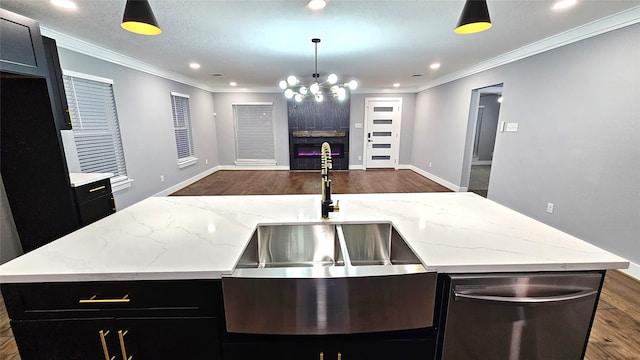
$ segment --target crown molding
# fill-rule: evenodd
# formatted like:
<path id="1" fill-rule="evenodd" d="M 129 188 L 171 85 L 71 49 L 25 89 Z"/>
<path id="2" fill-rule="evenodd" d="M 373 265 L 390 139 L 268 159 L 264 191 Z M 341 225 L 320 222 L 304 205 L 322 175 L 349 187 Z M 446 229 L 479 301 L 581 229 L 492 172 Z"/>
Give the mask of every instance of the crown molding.
<path id="1" fill-rule="evenodd" d="M 133 58 L 76 38 L 54 30 L 41 26 L 41 35 L 54 38 L 58 47 L 64 48 L 102 60 L 146 73 L 188 85 L 208 91 L 214 92 L 214 89 L 191 78 L 162 69 Z"/>
<path id="2" fill-rule="evenodd" d="M 418 88 L 418 92 L 422 91 L 453 81 L 488 70 L 560 47 L 618 29 L 635 24 L 640 23 L 640 5 L 622 12 L 617 13 L 567 31 L 530 44 L 488 60 L 477 64 L 471 67 L 448 75 L 434 80 L 421 87 Z"/>
<path id="3" fill-rule="evenodd" d="M 628 26 L 640 23 L 640 5 L 627 10 L 592 22 L 511 51 L 468 68 L 434 80 L 424 85 L 414 89 L 359 89 L 353 94 L 362 93 L 382 93 L 391 94 L 398 93 L 419 92 L 453 81 L 491 69 L 560 47 L 585 39 Z M 211 87 L 188 77 L 168 71 L 133 58 L 45 27 L 41 27 L 42 35 L 54 38 L 59 47 L 67 49 L 99 59 L 119 65 L 212 92 L 260 92 L 275 93 L 279 92 L 275 88 L 247 89 L 220 89 Z"/>

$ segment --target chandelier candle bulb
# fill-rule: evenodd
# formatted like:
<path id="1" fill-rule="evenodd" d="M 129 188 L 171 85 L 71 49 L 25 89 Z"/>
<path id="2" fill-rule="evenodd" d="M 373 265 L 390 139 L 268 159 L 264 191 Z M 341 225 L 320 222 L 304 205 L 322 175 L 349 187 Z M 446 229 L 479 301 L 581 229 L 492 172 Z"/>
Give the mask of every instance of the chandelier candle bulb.
<path id="1" fill-rule="evenodd" d="M 332 73 L 327 76 L 326 80 L 322 81 L 318 71 L 317 60 L 317 45 L 321 40 L 313 37 L 312 42 L 315 47 L 315 71 L 312 75 L 313 79 L 310 85 L 304 84 L 295 75 L 289 75 L 286 80 L 281 80 L 278 85 L 284 92 L 285 97 L 289 99 L 293 98 L 296 102 L 301 102 L 307 97 L 312 98 L 319 102 L 323 101 L 325 95 L 330 96 L 339 100 L 345 100 L 347 96 L 346 89 L 354 90 L 358 87 L 358 83 L 355 79 L 344 83 L 338 83 L 339 78 L 336 74 Z"/>

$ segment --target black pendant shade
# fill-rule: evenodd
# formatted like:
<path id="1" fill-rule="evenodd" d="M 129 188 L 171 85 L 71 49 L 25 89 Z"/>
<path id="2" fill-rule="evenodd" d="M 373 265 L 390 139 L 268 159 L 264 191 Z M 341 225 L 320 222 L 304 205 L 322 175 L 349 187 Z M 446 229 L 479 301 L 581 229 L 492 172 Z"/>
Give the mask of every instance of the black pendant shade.
<path id="1" fill-rule="evenodd" d="M 492 26 L 487 5 L 486 0 L 467 0 L 463 9 L 456 28 L 454 31 L 459 34 L 469 34 L 483 31 L 488 29 Z"/>
<path id="2" fill-rule="evenodd" d="M 127 0 L 122 23 L 121 26 L 125 29 L 132 32 L 145 35 L 157 35 L 162 32 L 147 0 Z"/>

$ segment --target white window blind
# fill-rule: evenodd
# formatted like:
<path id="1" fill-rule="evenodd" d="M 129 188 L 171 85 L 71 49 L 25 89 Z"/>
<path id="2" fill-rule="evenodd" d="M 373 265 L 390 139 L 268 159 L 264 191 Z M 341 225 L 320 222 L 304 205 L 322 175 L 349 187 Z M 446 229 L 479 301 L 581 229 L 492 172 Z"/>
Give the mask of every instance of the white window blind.
<path id="1" fill-rule="evenodd" d="M 101 79 L 87 75 L 84 77 L 80 74 L 69 75 L 67 71 L 63 76 L 65 91 L 72 121 L 73 133 L 78 155 L 81 171 L 89 173 L 104 173 L 108 172 L 113 173 L 112 184 L 116 186 L 118 182 L 131 182 L 127 177 L 125 161 L 111 80 Z"/>
<path id="2" fill-rule="evenodd" d="M 266 104 L 233 104 L 233 109 L 236 139 L 236 165 L 248 165 L 253 164 L 264 165 L 271 164 L 275 165 L 275 151 L 274 136 L 273 113 L 273 104 L 270 103 Z"/>
<path id="3" fill-rule="evenodd" d="M 172 108 L 174 128 L 178 159 L 178 165 L 181 167 L 187 166 L 193 164 L 197 160 L 194 156 L 194 150 L 191 125 L 189 102 L 189 97 L 190 96 L 171 92 L 172 104 Z"/>

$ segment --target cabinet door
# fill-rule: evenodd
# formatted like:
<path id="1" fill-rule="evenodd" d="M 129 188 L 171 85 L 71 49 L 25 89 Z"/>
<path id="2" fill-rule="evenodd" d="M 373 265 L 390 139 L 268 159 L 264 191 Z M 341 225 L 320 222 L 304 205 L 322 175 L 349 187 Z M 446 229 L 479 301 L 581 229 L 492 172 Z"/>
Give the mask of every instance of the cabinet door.
<path id="1" fill-rule="evenodd" d="M 82 320 L 36 320 L 14 321 L 11 324 L 22 360 L 49 360 L 54 359 L 77 360 L 100 360 L 105 359 L 105 345 L 114 350 L 107 350 L 109 360 L 117 353 L 113 353 L 118 346 L 117 334 L 112 329 L 115 322 L 111 319 L 84 319 Z"/>
<path id="2" fill-rule="evenodd" d="M 0 32 L 2 35 L 2 41 L 0 41 L 0 70 L 18 74 L 25 74 L 39 76 L 47 76 L 47 66 L 39 26 L 36 21 L 0 8 Z"/>
<path id="3" fill-rule="evenodd" d="M 136 360 L 177 359 L 186 360 L 212 360 L 221 359 L 216 318 L 127 318 L 117 320 L 115 333 L 120 343 L 116 358 L 127 359 L 131 357 Z"/>
<path id="4" fill-rule="evenodd" d="M 223 355 L 225 360 L 245 360 L 249 359 L 272 360 L 337 360 L 337 352 L 330 342 L 328 342 L 292 336 L 285 340 L 275 339 L 269 336 L 264 336 L 262 339 L 254 341 L 227 341 L 223 343 Z"/>
<path id="5" fill-rule="evenodd" d="M 358 341 L 343 343 L 336 347 L 340 355 L 340 359 L 336 356 L 327 358 L 324 360 L 394 360 L 398 359 L 407 360 L 427 360 L 435 358 L 435 338 L 433 339 L 384 340 L 382 341 Z"/>
<path id="6" fill-rule="evenodd" d="M 51 81 L 51 99 L 54 118 L 59 130 L 72 130 L 72 125 L 64 87 L 62 70 L 60 65 L 57 47 L 55 40 L 44 36 L 42 38 L 47 62 L 49 77 Z"/>

